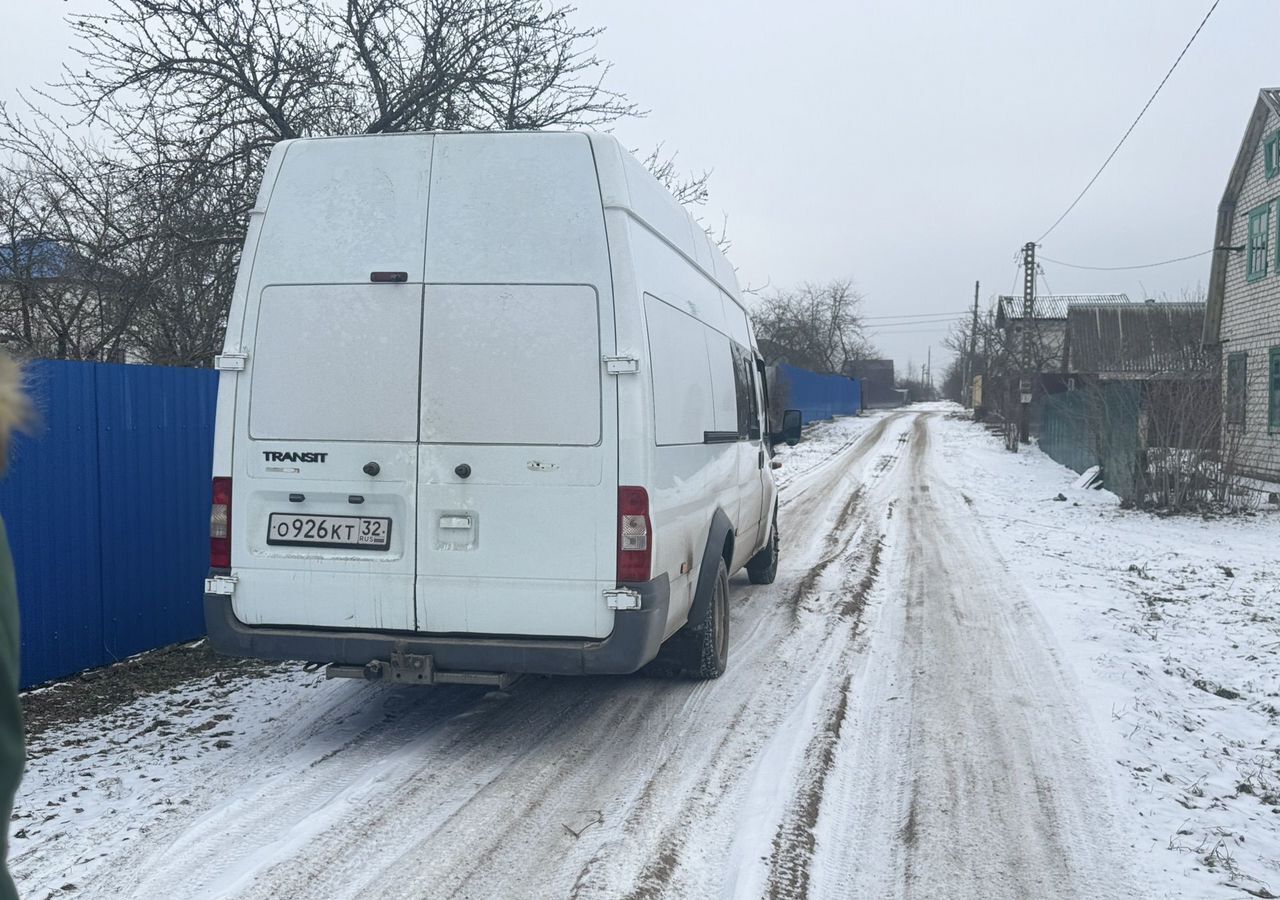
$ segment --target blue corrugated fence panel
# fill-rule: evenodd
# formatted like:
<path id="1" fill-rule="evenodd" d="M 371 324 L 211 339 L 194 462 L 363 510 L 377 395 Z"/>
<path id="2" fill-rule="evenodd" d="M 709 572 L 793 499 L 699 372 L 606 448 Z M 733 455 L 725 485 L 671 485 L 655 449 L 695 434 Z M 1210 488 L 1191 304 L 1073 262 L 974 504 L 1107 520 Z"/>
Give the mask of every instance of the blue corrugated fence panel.
<path id="1" fill-rule="evenodd" d="M 835 415 L 857 415 L 861 410 L 861 386 L 858 380 L 838 375 L 824 375 L 786 364 L 778 364 L 779 379 L 785 384 L 787 407 L 801 409 L 805 424 L 822 419 L 828 419 Z"/>
<path id="2" fill-rule="evenodd" d="M 33 436 L 17 436 L 12 449 L 7 477 L 0 481 L 0 506 L 14 557 L 21 614 L 22 684 L 31 685 L 105 662 L 101 608 L 101 566 L 96 439 L 97 430 L 93 367 L 71 362 L 37 361 L 27 367 L 27 384 L 41 418 Z"/>
<path id="3" fill-rule="evenodd" d="M 104 635 L 106 650 L 114 659 L 179 641 L 203 635 L 202 585 L 208 564 L 208 513 L 217 374 L 209 370 L 99 364 L 97 374 L 101 486 Z"/>
<path id="4" fill-rule="evenodd" d="M 35 435 L 15 440 L 9 473 L 0 483 L 0 512 L 4 517 L 15 561 L 22 623 L 22 685 L 29 686 L 203 633 L 200 584 L 207 567 L 207 531 L 216 375 L 213 371 L 39 360 L 28 366 L 28 384 L 42 420 Z"/>

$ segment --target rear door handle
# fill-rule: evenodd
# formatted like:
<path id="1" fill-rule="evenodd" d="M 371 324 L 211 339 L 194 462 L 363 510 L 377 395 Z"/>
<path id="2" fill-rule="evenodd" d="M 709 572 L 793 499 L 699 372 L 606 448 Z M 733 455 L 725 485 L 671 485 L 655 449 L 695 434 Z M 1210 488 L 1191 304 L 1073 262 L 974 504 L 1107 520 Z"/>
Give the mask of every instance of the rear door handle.
<path id="1" fill-rule="evenodd" d="M 763 449 L 760 449 L 758 455 L 758 468 L 763 470 L 764 466 L 765 456 Z"/>

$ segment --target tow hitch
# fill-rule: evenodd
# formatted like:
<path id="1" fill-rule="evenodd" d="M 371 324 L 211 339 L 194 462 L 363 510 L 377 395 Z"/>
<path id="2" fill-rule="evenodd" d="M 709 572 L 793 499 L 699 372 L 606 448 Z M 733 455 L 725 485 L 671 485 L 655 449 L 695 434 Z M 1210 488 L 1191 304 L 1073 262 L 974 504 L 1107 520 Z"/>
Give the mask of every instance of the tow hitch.
<path id="1" fill-rule="evenodd" d="M 400 650 L 392 651 L 390 660 L 374 660 L 362 666 L 334 663 L 326 667 L 326 678 L 351 678 L 367 680 L 381 680 L 428 685 L 441 684 L 462 684 L 491 686 L 501 690 L 510 687 L 519 678 L 519 674 L 488 672 L 449 671 L 435 669 L 432 656 L 406 653 Z"/>

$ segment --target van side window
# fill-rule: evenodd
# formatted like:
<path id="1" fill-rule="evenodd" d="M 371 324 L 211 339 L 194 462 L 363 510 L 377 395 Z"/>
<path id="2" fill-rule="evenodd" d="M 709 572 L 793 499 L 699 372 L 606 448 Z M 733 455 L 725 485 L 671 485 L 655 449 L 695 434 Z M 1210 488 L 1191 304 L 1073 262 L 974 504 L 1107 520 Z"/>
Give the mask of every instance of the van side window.
<path id="1" fill-rule="evenodd" d="M 739 438 L 760 439 L 759 410 L 756 386 L 754 360 L 750 352 L 736 343 L 731 343 L 732 349 Z"/>
<path id="2" fill-rule="evenodd" d="M 761 420 L 765 431 L 772 431 L 772 426 L 769 420 L 769 415 L 771 407 L 766 369 L 763 359 L 756 357 L 755 362 L 759 388 L 759 396 L 761 400 Z"/>
<path id="3" fill-rule="evenodd" d="M 694 318 L 650 294 L 645 294 L 644 299 L 651 363 L 649 369 L 652 383 L 656 445 L 703 444 L 707 433 L 731 427 L 734 411 L 730 383 L 726 383 L 725 392 L 731 396 L 723 399 L 718 395 L 712 373 L 712 350 L 721 350 L 716 356 L 720 368 L 731 368 L 727 341 Z M 724 346 L 714 346 L 709 342 L 714 337 L 720 337 Z M 724 407 L 724 412 L 717 417 L 718 407 Z M 727 382 L 730 374 L 726 371 L 722 378 Z M 724 421 L 717 426 L 718 417 Z"/>

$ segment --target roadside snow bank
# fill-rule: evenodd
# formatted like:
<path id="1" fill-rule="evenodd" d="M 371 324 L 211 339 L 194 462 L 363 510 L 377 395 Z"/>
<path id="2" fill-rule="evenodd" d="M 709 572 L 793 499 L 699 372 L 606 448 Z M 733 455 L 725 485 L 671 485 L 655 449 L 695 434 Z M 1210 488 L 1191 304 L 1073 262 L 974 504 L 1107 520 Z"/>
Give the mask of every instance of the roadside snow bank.
<path id="1" fill-rule="evenodd" d="M 1227 518 L 1164 518 L 1119 508 L 1114 494 L 1073 487 L 1077 475 L 1031 447 L 1011 455 L 979 425 L 953 418 L 938 433 L 950 480 L 983 515 L 989 536 L 1015 575 L 1020 574 L 1078 674 L 1097 724 L 1113 747 L 1118 781 L 1149 843 L 1135 849 L 1157 883 L 1152 888 L 1168 896 L 1280 896 L 1280 513 Z"/>

